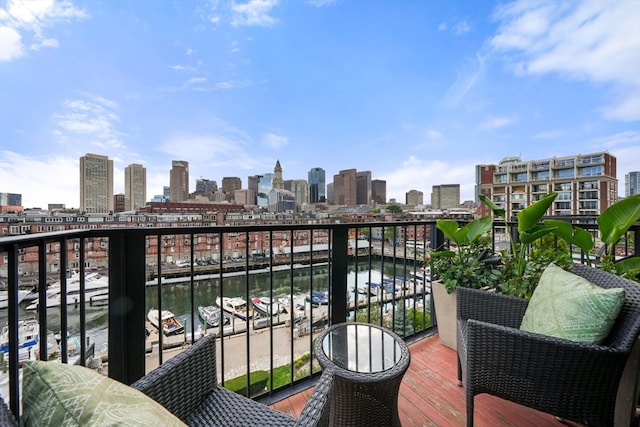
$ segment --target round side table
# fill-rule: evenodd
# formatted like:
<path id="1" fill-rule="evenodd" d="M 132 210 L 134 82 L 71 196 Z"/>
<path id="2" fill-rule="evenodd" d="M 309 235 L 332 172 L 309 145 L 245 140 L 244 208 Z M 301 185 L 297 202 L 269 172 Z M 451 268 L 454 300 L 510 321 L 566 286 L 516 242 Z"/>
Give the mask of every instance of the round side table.
<path id="1" fill-rule="evenodd" d="M 410 363 L 410 353 L 404 341 L 394 333 L 376 325 L 354 322 L 349 322 L 332 325 L 317 338 L 315 345 L 316 356 L 321 366 L 334 372 L 334 377 L 330 400 L 330 426 L 401 426 L 398 411 L 398 394 L 401 381 Z"/>

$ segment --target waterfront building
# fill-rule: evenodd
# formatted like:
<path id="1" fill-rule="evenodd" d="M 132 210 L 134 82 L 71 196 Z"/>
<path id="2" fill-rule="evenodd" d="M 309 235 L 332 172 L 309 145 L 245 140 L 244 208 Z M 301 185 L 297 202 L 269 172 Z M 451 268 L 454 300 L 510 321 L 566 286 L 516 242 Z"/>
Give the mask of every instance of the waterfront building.
<path id="1" fill-rule="evenodd" d="M 372 180 L 372 200 L 377 204 L 386 204 L 386 180 L 375 179 L 377 180 Z"/>
<path id="2" fill-rule="evenodd" d="M 356 204 L 361 205 L 369 205 L 371 202 L 372 188 L 371 171 L 361 171 L 356 173 Z"/>
<path id="3" fill-rule="evenodd" d="M 414 206 L 423 205 L 424 201 L 423 194 L 423 192 L 418 190 L 413 189 L 415 190 L 411 190 L 405 194 L 405 204 L 407 205 Z"/>
<path id="4" fill-rule="evenodd" d="M 431 201 L 432 209 L 442 210 L 458 208 L 460 207 L 460 184 L 445 184 L 432 186 Z"/>
<path id="5" fill-rule="evenodd" d="M 618 181 L 616 177 L 616 158 L 607 152 L 592 153 L 527 161 L 523 161 L 519 156 L 503 158 L 498 164 L 476 165 L 476 191 L 489 197 L 495 204 L 504 209 L 508 218 L 512 217 L 525 207 L 552 192 L 558 193 L 548 215 L 583 215 L 596 216 L 618 200 Z"/>
<path id="6" fill-rule="evenodd" d="M 80 157 L 80 211 L 88 213 L 108 213 L 114 211 L 113 186 L 113 161 L 106 156 L 88 153 L 84 156 Z"/>
<path id="7" fill-rule="evenodd" d="M 170 193 L 169 200 L 173 203 L 178 203 L 189 199 L 189 165 L 187 161 L 175 160 L 172 163 L 172 168 L 170 172 Z"/>
<path id="8" fill-rule="evenodd" d="M 625 197 L 628 197 L 634 195 L 640 194 L 640 171 L 633 171 L 625 174 Z"/>
<path id="9" fill-rule="evenodd" d="M 333 184 L 333 204 L 340 205 L 357 205 L 357 188 L 356 179 L 357 173 L 356 169 L 341 170 L 338 175 L 334 175 Z"/>
<path id="10" fill-rule="evenodd" d="M 326 182 L 325 169 L 318 167 L 316 167 L 311 169 L 308 173 L 309 195 L 309 203 L 323 203 L 327 201 L 326 194 Z"/>
<path id="11" fill-rule="evenodd" d="M 124 211 L 134 211 L 142 207 L 144 207 L 147 201 L 146 190 L 146 168 L 139 164 L 131 164 L 125 168 L 125 182 L 124 205 Z"/>

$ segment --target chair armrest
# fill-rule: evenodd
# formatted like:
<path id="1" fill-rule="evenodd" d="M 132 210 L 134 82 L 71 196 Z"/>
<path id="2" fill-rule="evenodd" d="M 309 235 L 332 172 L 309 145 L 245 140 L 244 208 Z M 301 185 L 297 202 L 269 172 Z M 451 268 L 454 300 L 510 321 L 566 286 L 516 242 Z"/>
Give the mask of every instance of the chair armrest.
<path id="1" fill-rule="evenodd" d="M 330 399 L 330 395 L 332 388 L 334 374 L 329 370 L 325 369 L 314 390 L 310 397 L 306 403 L 302 412 L 295 425 L 300 427 L 327 426 L 329 421 Z"/>
<path id="2" fill-rule="evenodd" d="M 464 320 L 473 319 L 504 326 L 515 328 L 519 328 L 526 309 L 528 305 L 528 300 L 498 293 L 491 291 L 466 288 L 457 288 L 457 316 L 458 320 Z"/>
<path id="3" fill-rule="evenodd" d="M 186 349 L 147 374 L 139 380 L 132 384 L 133 387 L 143 392 L 159 403 L 176 416 L 183 420 L 200 404 L 217 385 L 216 368 L 216 336 L 212 334 L 202 338 Z"/>

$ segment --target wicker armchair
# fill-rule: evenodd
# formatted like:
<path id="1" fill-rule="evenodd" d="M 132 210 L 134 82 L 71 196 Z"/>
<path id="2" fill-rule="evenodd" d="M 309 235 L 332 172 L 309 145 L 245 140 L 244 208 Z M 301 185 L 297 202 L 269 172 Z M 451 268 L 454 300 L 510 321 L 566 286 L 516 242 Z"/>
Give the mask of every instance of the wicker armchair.
<path id="1" fill-rule="evenodd" d="M 217 384 L 216 365 L 216 342 L 215 335 L 208 335 L 195 343 L 190 347 L 135 382 L 132 386 L 148 395 L 190 426 L 258 426 L 262 425 L 277 426 L 312 426 L 328 424 L 329 404 L 328 398 L 332 383 L 333 375 L 329 372 L 324 372 L 298 420 L 294 418 L 260 403 L 224 389 Z"/>
<path id="2" fill-rule="evenodd" d="M 467 410 L 467 426 L 473 426 L 474 398 L 477 394 L 486 393 L 570 420 L 588 425 L 607 426 L 617 425 L 615 421 L 619 387 L 624 370 L 640 334 L 640 285 L 592 267 L 576 264 L 571 271 L 604 288 L 625 288 L 626 296 L 623 308 L 609 335 L 601 345 L 591 345 L 520 331 L 519 327 L 528 304 L 527 300 L 473 289 L 461 288 L 457 289 L 458 317 L 458 382 L 464 380 Z M 633 411 L 633 396 L 623 396 L 630 404 L 622 412 L 629 412 L 627 419 L 631 420 Z M 632 373 L 637 379 L 637 366 Z"/>
<path id="3" fill-rule="evenodd" d="M 2 398 L 0 396 L 0 426 L 7 426 L 5 427 L 13 426 L 17 427 L 19 425 L 12 413 Z"/>

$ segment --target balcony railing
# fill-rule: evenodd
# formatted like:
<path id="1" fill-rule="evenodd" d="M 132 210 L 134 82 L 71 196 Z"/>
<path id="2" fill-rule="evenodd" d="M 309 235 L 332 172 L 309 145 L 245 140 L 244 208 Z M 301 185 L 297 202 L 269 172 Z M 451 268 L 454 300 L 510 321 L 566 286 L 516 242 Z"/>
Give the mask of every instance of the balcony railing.
<path id="1" fill-rule="evenodd" d="M 320 372 L 313 360 L 313 339 L 326 325 L 355 319 L 386 326 L 406 339 L 432 332 L 436 325 L 430 295 L 430 277 L 422 262 L 426 249 L 440 247 L 443 241 L 433 221 L 379 223 L 147 228 L 108 228 L 25 235 L 0 238 L 0 280 L 6 284 L 7 307 L 0 309 L 0 317 L 8 344 L 0 355 L 0 393 L 15 415 L 20 413 L 20 365 L 24 359 L 36 358 L 91 366 L 128 385 L 205 333 L 215 332 L 219 338 L 219 371 L 222 384 L 239 377 L 248 385 L 258 369 L 268 372 L 270 387 L 258 397 L 263 398 L 293 390 L 310 382 Z M 278 303 L 286 306 L 286 312 L 231 319 L 212 327 L 199 318 L 197 307 L 215 305 L 216 298 L 239 297 L 249 305 L 254 297 L 264 297 L 273 301 L 272 312 L 277 312 Z M 185 332 L 166 335 L 150 325 L 147 316 L 150 309 L 174 311 Z M 30 350 L 19 349 L 21 322 L 34 316 L 37 321 L 39 344 Z M 92 293 L 91 286 L 94 269 L 108 277 L 108 293 Z M 635 229 L 635 240 L 625 241 L 627 252 L 639 253 L 640 230 Z M 22 301 L 26 289 L 39 284 L 35 301 Z M 59 286 L 61 295 L 76 295 L 56 305 L 52 286 Z M 238 245 L 225 246 L 229 234 Z M 585 227 L 593 227 L 593 221 L 579 219 Z M 187 261 L 187 267 L 177 267 L 178 261 Z M 69 277 L 75 269 L 79 277 Z"/>

